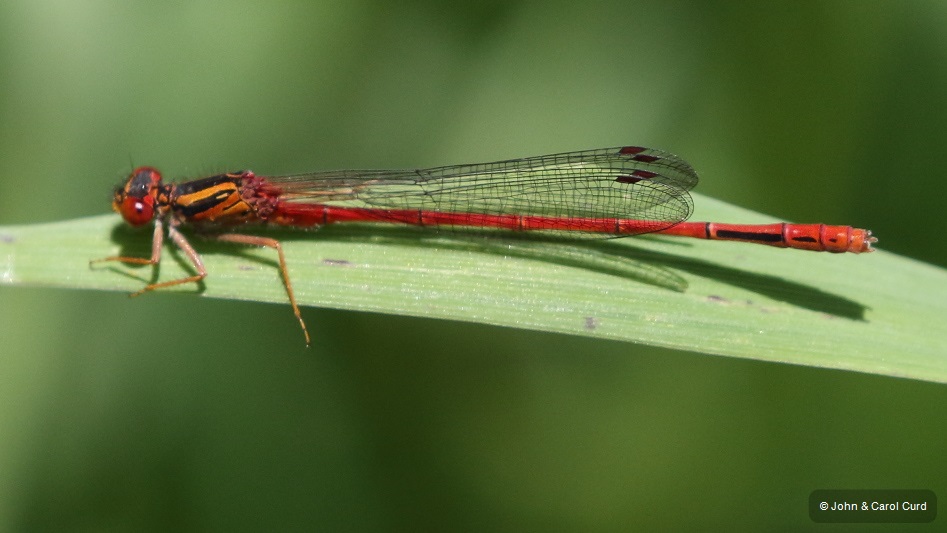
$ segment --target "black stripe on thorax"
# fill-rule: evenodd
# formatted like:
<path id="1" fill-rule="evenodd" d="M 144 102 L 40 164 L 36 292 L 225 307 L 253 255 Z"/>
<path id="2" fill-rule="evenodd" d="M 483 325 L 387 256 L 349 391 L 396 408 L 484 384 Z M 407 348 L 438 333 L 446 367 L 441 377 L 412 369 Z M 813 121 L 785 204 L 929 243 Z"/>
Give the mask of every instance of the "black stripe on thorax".
<path id="1" fill-rule="evenodd" d="M 242 179 L 238 176 L 222 174 L 178 184 L 173 189 L 171 201 L 173 210 L 184 217 L 194 217 L 213 209 L 230 198 L 235 194 L 239 194 L 239 187 Z"/>

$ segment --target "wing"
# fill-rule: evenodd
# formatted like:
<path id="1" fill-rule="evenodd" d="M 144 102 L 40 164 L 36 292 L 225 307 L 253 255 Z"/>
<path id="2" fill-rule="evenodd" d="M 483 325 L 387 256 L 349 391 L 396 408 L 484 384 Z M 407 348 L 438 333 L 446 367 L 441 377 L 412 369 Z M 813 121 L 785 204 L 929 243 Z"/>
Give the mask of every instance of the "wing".
<path id="1" fill-rule="evenodd" d="M 688 192 L 698 181 L 695 170 L 681 158 L 658 150 L 635 147 L 621 147 L 565 153 L 487 163 L 455 165 L 415 170 L 350 170 L 265 178 L 281 190 L 281 201 L 387 209 L 418 209 L 438 212 L 479 213 L 491 215 L 532 215 L 565 218 L 638 219 L 658 222 L 650 232 L 682 222 L 691 215 L 693 204 Z M 385 218 L 381 210 L 378 219 Z"/>

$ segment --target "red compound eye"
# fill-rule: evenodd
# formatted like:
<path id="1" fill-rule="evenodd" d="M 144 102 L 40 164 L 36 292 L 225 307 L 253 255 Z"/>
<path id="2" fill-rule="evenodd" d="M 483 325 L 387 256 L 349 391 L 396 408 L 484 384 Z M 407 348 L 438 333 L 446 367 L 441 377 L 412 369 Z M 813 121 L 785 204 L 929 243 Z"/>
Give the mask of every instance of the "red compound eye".
<path id="1" fill-rule="evenodd" d="M 147 196 L 143 198 L 137 198 L 129 196 L 125 196 L 120 205 L 118 211 L 128 223 L 134 226 L 139 226 L 152 220 L 154 216 L 154 196 Z"/>
<path id="2" fill-rule="evenodd" d="M 153 219 L 155 212 L 154 208 L 158 191 L 161 184 L 161 175 L 156 169 L 149 167 L 139 167 L 133 171 L 125 185 L 116 190 L 112 208 L 123 216 L 126 222 L 134 226 L 145 224 Z"/>

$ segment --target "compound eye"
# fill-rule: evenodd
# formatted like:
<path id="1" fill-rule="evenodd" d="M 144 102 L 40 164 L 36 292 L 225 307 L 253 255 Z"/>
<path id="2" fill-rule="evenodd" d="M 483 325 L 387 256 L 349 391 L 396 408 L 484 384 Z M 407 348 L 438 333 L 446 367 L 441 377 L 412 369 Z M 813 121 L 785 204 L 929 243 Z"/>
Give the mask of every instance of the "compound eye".
<path id="1" fill-rule="evenodd" d="M 146 196 L 141 198 L 137 198 L 132 196 L 125 196 L 118 207 L 118 210 L 126 222 L 133 226 L 140 226 L 152 220 L 154 216 L 154 196 Z"/>
<path id="2" fill-rule="evenodd" d="M 126 222 L 134 226 L 139 226 L 152 220 L 155 215 L 155 206 L 162 180 L 161 175 L 157 170 L 151 167 L 138 167 L 132 172 L 124 186 L 116 189 L 113 200 L 113 209 L 122 215 Z"/>

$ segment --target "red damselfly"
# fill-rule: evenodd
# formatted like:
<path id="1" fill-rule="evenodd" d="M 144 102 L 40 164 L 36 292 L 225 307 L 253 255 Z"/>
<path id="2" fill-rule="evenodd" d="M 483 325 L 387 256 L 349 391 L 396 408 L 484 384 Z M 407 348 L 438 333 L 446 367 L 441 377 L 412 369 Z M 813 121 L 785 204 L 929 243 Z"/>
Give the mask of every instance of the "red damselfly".
<path id="1" fill-rule="evenodd" d="M 844 226 L 779 223 L 760 225 L 685 222 L 694 208 L 688 191 L 698 183 L 697 174 L 685 160 L 662 151 L 639 147 L 621 147 L 574 152 L 496 162 L 409 170 L 342 170 L 283 176 L 259 176 L 250 171 L 228 173 L 177 184 L 165 184 L 159 171 L 151 167 L 138 167 L 114 193 L 113 208 L 133 227 L 154 222 L 151 258 L 116 256 L 93 260 L 156 265 L 160 259 L 165 232 L 187 257 L 197 273 L 183 278 L 149 284 L 131 296 L 162 288 L 201 281 L 208 274 L 198 253 L 177 228 L 186 224 L 205 228 L 260 223 L 308 228 L 342 222 L 392 223 L 436 227 L 489 228 L 518 232 L 535 231 L 574 235 L 626 236 L 648 233 L 736 241 L 815 251 L 869 253 L 876 238 L 867 230 Z M 215 240 L 275 248 L 289 301 L 309 344 L 310 338 L 294 296 L 280 241 L 262 236 L 227 233 L 211 234 Z"/>

